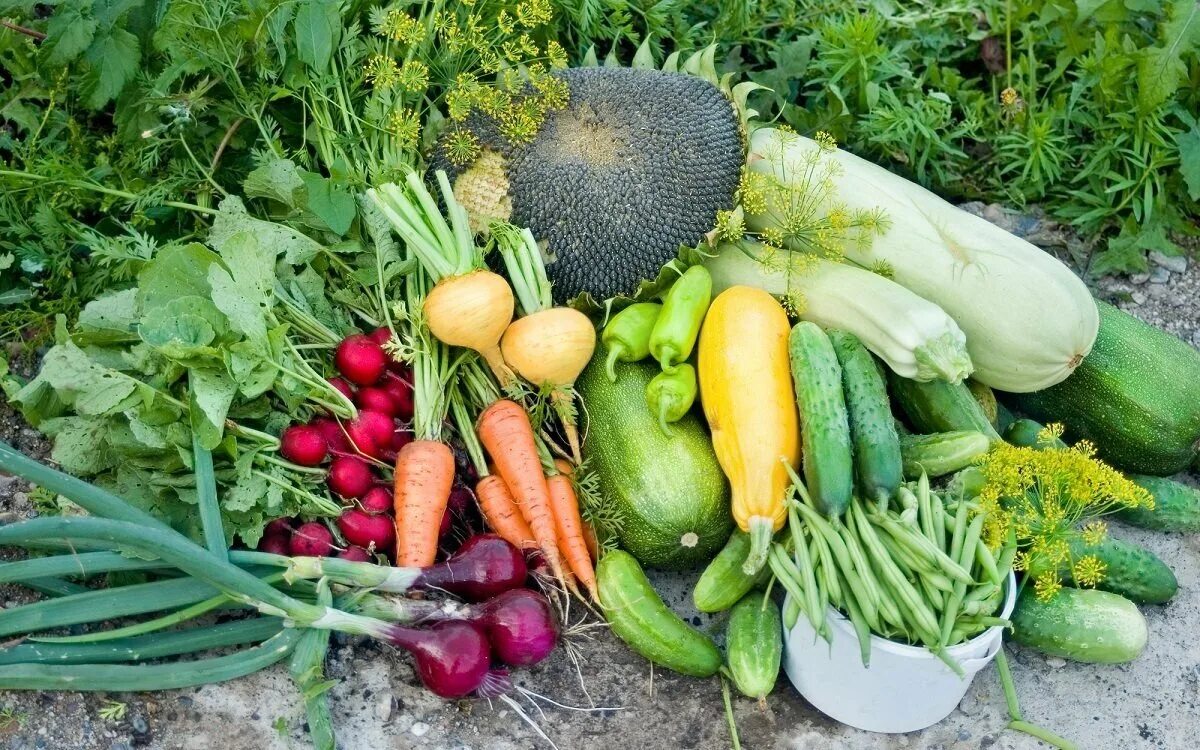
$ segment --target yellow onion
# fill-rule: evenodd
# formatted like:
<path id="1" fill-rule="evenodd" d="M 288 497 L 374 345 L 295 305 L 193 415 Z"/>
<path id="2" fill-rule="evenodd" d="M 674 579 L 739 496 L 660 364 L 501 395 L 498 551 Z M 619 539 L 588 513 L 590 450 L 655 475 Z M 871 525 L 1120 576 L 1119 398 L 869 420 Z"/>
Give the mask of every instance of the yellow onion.
<path id="1" fill-rule="evenodd" d="M 514 297 L 511 287 L 502 276 L 487 270 L 478 270 L 459 276 L 447 277 L 438 283 L 426 297 L 423 310 L 431 333 L 445 344 L 472 349 L 480 353 L 501 383 L 506 384 L 512 380 L 512 372 L 506 364 L 499 344 L 512 319 L 514 308 Z"/>

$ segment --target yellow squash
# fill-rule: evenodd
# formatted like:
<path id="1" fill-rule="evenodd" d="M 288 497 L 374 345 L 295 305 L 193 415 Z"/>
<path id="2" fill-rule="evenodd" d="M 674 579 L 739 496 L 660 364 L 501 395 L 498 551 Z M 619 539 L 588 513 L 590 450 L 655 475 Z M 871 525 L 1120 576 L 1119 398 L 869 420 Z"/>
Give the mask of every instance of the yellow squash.
<path id="1" fill-rule="evenodd" d="M 777 300 L 765 291 L 745 286 L 732 286 L 717 296 L 708 310 L 699 339 L 698 365 L 701 400 L 712 434 L 714 452 L 731 485 L 733 515 L 740 528 L 751 535 L 752 544 L 743 569 L 751 575 L 764 565 L 773 533 L 783 527 L 787 515 L 784 502 L 790 481 L 784 462 L 796 469 L 800 458 L 798 415 L 789 366 L 788 341 L 790 327 L 787 315 Z"/>

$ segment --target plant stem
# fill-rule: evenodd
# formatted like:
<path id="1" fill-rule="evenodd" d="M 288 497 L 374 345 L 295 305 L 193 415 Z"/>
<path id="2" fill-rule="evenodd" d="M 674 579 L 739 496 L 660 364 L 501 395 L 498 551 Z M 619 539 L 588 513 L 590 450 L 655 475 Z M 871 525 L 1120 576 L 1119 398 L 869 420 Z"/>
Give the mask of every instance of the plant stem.
<path id="1" fill-rule="evenodd" d="M 1046 729 L 1031 723 L 1023 721 L 1015 720 L 1009 723 L 1008 728 L 1025 733 L 1061 750 L 1078 750 L 1076 745 L 1070 741 Z"/>
<path id="2" fill-rule="evenodd" d="M 1021 721 L 1022 717 L 1009 665 L 1002 646 L 995 658 L 995 662 L 1005 696 L 1010 719 L 1014 721 Z"/>
<path id="3" fill-rule="evenodd" d="M 42 182 L 57 182 L 68 186 L 113 196 L 132 201 L 138 199 L 138 195 L 130 192 L 106 187 L 80 180 L 54 180 L 46 176 L 19 170 L 0 170 L 0 177 L 11 177 Z M 190 203 L 175 201 L 161 201 L 160 205 L 188 210 L 208 215 L 218 215 L 218 210 Z"/>
<path id="4" fill-rule="evenodd" d="M 730 731 L 733 750 L 741 750 L 740 741 L 732 706 L 730 691 L 728 681 L 723 674 L 720 678 L 726 719 Z"/>

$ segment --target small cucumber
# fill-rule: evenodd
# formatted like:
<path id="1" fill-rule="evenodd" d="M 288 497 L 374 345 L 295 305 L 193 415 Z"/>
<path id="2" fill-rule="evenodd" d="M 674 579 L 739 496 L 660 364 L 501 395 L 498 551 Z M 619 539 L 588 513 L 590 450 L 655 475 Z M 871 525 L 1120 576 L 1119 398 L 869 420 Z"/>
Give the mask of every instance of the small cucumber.
<path id="1" fill-rule="evenodd" d="M 793 327 L 789 339 L 789 353 L 797 403 L 800 414 L 804 475 L 808 490 L 819 510 L 830 516 L 840 515 L 849 504 L 853 491 L 853 461 L 849 419 L 843 393 L 841 368 L 829 338 L 816 323 L 802 321 Z"/>
<path id="2" fill-rule="evenodd" d="M 756 586 L 765 584 L 771 576 L 770 567 L 765 565 L 756 575 L 746 575 L 741 569 L 751 547 L 750 534 L 735 528 L 725 546 L 709 564 L 699 578 L 692 593 L 695 605 L 700 612 L 713 613 L 728 610 Z"/>
<path id="3" fill-rule="evenodd" d="M 908 478 L 919 478 L 923 471 L 930 477 L 938 477 L 968 467 L 980 456 L 987 452 L 991 444 L 987 436 L 979 432 L 967 430 L 962 430 L 924 435 L 905 435 L 900 438 L 904 474 Z"/>
<path id="4" fill-rule="evenodd" d="M 919 382 L 900 377 L 894 373 L 889 373 L 889 384 L 894 398 L 899 404 L 914 430 L 921 433 L 931 433 L 970 430 L 982 433 L 993 441 L 1000 441 L 1000 436 L 971 391 L 965 383 L 952 384 L 944 381 Z"/>
<path id="5" fill-rule="evenodd" d="M 1087 663 L 1121 663 L 1131 661 L 1141 654 L 1148 640 L 1148 628 L 1144 617 L 1133 603 L 1119 595 L 1104 591 L 1064 587 L 1048 602 L 1039 601 L 1031 587 L 1027 587 L 1020 597 L 1012 617 L 1014 640 L 1048 654 Z"/>
<path id="6" fill-rule="evenodd" d="M 903 478 L 899 437 L 892 414 L 884 378 L 873 356 L 853 334 L 841 331 L 828 331 L 829 336 L 842 371 L 842 382 L 852 438 L 855 469 L 861 492 L 869 498 L 889 498 L 896 492 Z"/>
<path id="7" fill-rule="evenodd" d="M 1131 525 L 1156 531 L 1193 533 L 1200 532 L 1200 490 L 1170 479 L 1145 475 L 1130 475 L 1130 479 L 1151 493 L 1155 501 L 1155 507 L 1151 510 L 1139 508 L 1120 510 L 1115 517 Z"/>
<path id="8" fill-rule="evenodd" d="M 996 427 L 998 420 L 998 412 L 999 406 L 994 391 L 987 385 L 983 383 L 969 378 L 966 382 L 967 387 L 981 408 L 991 424 Z"/>
<path id="9" fill-rule="evenodd" d="M 596 571 L 602 608 L 613 632 L 632 649 L 655 664 L 686 675 L 708 678 L 721 668 L 721 655 L 712 640 L 692 628 L 668 608 L 652 587 L 637 561 L 623 550 L 607 552 L 598 562 Z"/>
<path id="10" fill-rule="evenodd" d="M 1096 546 L 1072 544 L 1072 555 L 1076 558 L 1083 555 L 1095 555 L 1105 566 L 1104 577 L 1097 583 L 1096 588 L 1120 595 L 1138 604 L 1162 604 L 1172 599 L 1178 589 L 1178 582 L 1172 570 L 1152 552 L 1133 543 L 1109 537 Z M 1069 565 L 1064 565 L 1062 571 L 1069 581 L 1071 574 Z"/>
<path id="11" fill-rule="evenodd" d="M 762 704 L 774 688 L 780 668 L 782 648 L 782 628 L 780 611 L 777 604 L 768 594 L 756 592 L 743 597 L 733 608 L 727 628 L 727 659 L 732 682 L 745 697 L 757 699 Z"/>

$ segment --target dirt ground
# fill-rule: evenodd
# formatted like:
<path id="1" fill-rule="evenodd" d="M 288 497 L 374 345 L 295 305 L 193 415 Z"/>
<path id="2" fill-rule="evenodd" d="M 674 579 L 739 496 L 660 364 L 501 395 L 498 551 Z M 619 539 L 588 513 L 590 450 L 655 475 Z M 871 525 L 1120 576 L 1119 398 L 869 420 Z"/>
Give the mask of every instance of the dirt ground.
<path id="1" fill-rule="evenodd" d="M 1007 645 L 1025 718 L 1050 728 L 1085 748 L 1194 748 L 1200 727 L 1200 643 L 1194 638 L 1200 614 L 1200 538 L 1143 532 L 1113 524 L 1113 534 L 1146 545 L 1173 567 L 1181 585 L 1178 597 L 1167 606 L 1143 608 L 1151 630 L 1151 642 L 1139 660 L 1122 666 L 1080 665 Z M 0 693 L 0 746 L 16 750 L 298 750 L 309 747 L 302 706 L 284 668 L 279 666 L 233 683 L 154 694 Z M 602 629 L 577 642 L 583 659 L 578 670 L 561 648 L 545 664 L 517 675 L 520 687 L 581 711 L 516 698 L 525 711 L 562 750 L 608 750 L 616 747 L 717 749 L 731 746 L 718 680 L 695 680 L 651 668 Z M 332 690 L 334 721 L 341 747 L 519 750 L 550 747 L 506 704 L 481 701 L 446 703 L 417 687 L 406 656 L 383 646 L 338 638 L 327 671 L 339 683 Z M 782 675 L 765 709 L 736 696 L 733 704 L 743 747 L 846 750 L 895 748 L 1024 750 L 1045 745 L 1008 729 L 1003 697 L 994 669 L 981 672 L 958 708 L 946 720 L 926 731 L 902 735 L 873 735 L 837 725 L 806 704 Z M 1104 282 L 1096 293 L 1200 348 L 1200 261 L 1184 265 L 1168 259 L 1143 278 Z M 655 582 L 670 604 L 696 625 L 719 636 L 724 621 L 690 611 L 691 576 L 658 575 Z M 47 444 L 0 404 L 0 438 L 34 456 L 45 456 Z M 1006 217 L 993 208 L 972 208 L 1040 244 L 1064 245 L 1054 228 L 1025 217 Z M 25 484 L 0 477 L 0 512 L 31 513 Z M 5 607 L 24 600 L 22 591 L 0 589 Z"/>

